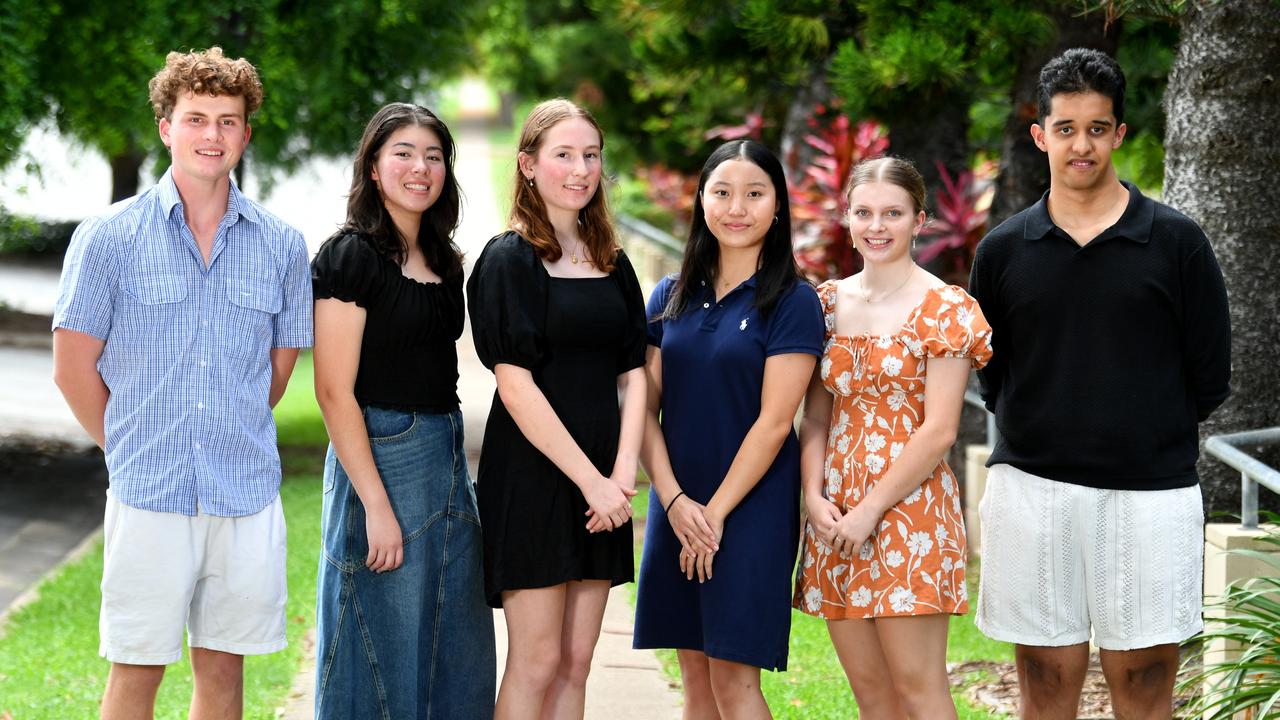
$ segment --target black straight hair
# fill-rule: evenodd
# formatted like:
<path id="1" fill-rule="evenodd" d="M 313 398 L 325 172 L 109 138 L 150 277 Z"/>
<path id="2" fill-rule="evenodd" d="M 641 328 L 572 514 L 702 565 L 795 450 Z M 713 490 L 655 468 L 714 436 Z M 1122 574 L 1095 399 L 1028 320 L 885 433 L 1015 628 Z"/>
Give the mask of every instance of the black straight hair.
<path id="1" fill-rule="evenodd" d="M 1112 102 L 1112 110 L 1118 124 L 1123 122 L 1126 84 L 1124 73 L 1116 61 L 1104 52 L 1088 48 L 1073 48 L 1065 51 L 1045 64 L 1040 73 L 1037 88 L 1037 117 L 1041 123 L 1050 114 L 1052 98 L 1057 95 L 1096 92 L 1109 98 Z"/>
<path id="2" fill-rule="evenodd" d="M 749 139 L 739 139 L 726 142 L 713 151 L 702 169 L 694 202 L 689 236 L 681 268 L 663 315 L 672 319 L 687 309 L 704 283 L 713 288 L 719 269 L 719 243 L 708 227 L 702 201 L 702 195 L 709 177 L 718 166 L 729 160 L 745 160 L 762 169 L 771 180 L 778 206 L 776 218 L 765 235 L 756 276 L 756 293 L 754 305 L 765 315 L 771 312 L 783 295 L 802 279 L 793 254 L 789 200 L 784 170 L 778 158 L 764 145 Z"/>
<path id="3" fill-rule="evenodd" d="M 446 124 L 427 108 L 409 103 L 391 103 L 378 110 L 366 126 L 353 162 L 353 173 L 347 208 L 347 219 L 338 234 L 357 232 L 367 236 L 378 253 L 401 265 L 405 261 L 407 250 L 405 243 L 416 241 L 421 249 L 427 265 L 443 279 L 452 280 L 463 276 L 462 255 L 451 239 L 460 219 L 460 190 L 454 172 L 455 144 Z M 391 135 L 399 129 L 408 126 L 424 127 L 435 133 L 440 140 L 446 168 L 443 187 L 435 203 L 424 212 L 417 238 L 402 239 L 372 177 L 372 171 L 379 153 Z"/>

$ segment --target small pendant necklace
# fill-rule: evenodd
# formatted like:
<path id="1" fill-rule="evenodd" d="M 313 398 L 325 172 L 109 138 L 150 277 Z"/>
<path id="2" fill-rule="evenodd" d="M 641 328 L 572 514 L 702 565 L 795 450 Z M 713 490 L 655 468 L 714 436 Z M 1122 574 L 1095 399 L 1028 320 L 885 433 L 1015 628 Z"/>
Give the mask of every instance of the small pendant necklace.
<path id="1" fill-rule="evenodd" d="M 866 287 L 864 283 L 865 275 L 860 275 L 858 279 L 858 290 L 859 294 L 866 303 L 871 304 L 882 302 L 903 288 L 911 278 L 916 268 L 916 264 L 912 263 L 903 280 L 898 286 L 881 296 L 877 299 L 873 300 L 871 290 Z"/>

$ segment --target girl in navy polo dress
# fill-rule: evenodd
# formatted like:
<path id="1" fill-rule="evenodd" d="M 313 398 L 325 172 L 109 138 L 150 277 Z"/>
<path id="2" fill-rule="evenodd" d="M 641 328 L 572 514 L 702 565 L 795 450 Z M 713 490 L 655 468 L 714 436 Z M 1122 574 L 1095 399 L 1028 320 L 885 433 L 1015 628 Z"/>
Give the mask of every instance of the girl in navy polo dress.
<path id="1" fill-rule="evenodd" d="M 723 713 L 767 709 L 759 689 L 759 669 L 786 669 L 790 615 L 791 583 L 799 539 L 799 447 L 792 423 L 823 344 L 823 322 L 817 294 L 799 275 L 792 255 L 789 210 L 782 166 L 769 150 L 752 140 L 734 140 L 716 149 L 703 168 L 681 274 L 661 280 L 648 303 L 650 403 L 642 460 L 653 482 L 639 582 L 634 642 L 636 648 L 677 648 L 689 712 L 695 716 L 717 708 Z"/>

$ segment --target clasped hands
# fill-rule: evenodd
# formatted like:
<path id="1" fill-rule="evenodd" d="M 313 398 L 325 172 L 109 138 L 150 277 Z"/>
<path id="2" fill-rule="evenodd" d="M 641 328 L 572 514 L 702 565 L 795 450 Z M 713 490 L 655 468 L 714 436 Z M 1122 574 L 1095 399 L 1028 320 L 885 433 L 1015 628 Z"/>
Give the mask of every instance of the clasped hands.
<path id="1" fill-rule="evenodd" d="M 583 493 L 589 507 L 585 514 L 588 519 L 586 527 L 589 532 L 611 531 L 627 523 L 634 513 L 630 500 L 636 494 L 634 469 L 629 473 L 616 471 L 610 477 L 598 476 L 588 484 Z"/>
<path id="2" fill-rule="evenodd" d="M 819 539 L 824 542 L 843 559 L 851 559 L 870 538 L 880 520 L 881 514 L 874 511 L 865 502 L 851 508 L 844 513 L 831 501 L 823 497 L 805 498 L 809 521 Z"/>
<path id="3" fill-rule="evenodd" d="M 691 581 L 696 575 L 700 583 L 712 578 L 713 561 L 723 534 L 724 517 L 713 509 L 698 502 L 684 493 L 680 493 L 669 505 L 666 513 L 669 524 L 682 546 L 679 556 L 680 570 Z"/>

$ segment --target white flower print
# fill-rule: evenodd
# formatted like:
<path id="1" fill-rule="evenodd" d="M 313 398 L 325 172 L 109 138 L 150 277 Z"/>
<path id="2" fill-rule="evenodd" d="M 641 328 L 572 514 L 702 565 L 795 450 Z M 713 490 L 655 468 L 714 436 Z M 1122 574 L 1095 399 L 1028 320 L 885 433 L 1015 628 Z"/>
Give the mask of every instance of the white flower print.
<path id="1" fill-rule="evenodd" d="M 869 452 L 877 452 L 885 447 L 886 443 L 886 438 L 881 434 L 876 431 L 865 436 L 864 443 L 865 449 Z"/>
<path id="2" fill-rule="evenodd" d="M 871 542 L 866 542 L 861 547 L 859 553 L 859 559 L 864 561 L 871 560 L 874 556 L 874 544 Z"/>
<path id="3" fill-rule="evenodd" d="M 962 293 L 954 286 L 949 285 L 944 287 L 940 291 L 940 295 L 945 302 L 952 304 L 962 304 L 964 299 Z M 940 312 L 946 309 L 941 307 Z"/>
<path id="4" fill-rule="evenodd" d="M 839 374 L 835 380 L 835 384 L 838 391 L 846 395 L 851 393 L 850 384 L 852 377 L 851 372 L 846 371 Z"/>
<path id="5" fill-rule="evenodd" d="M 892 344 L 893 340 L 893 336 L 881 336 L 876 339 L 875 346 L 881 349 L 889 348 Z"/>
<path id="6" fill-rule="evenodd" d="M 885 556 L 885 565 L 891 568 L 897 568 L 906 560 L 899 550 L 890 550 Z"/>
<path id="7" fill-rule="evenodd" d="M 876 580 L 880 578 L 881 572 L 879 562 L 873 559 L 869 567 L 869 574 L 872 580 Z"/>
<path id="8" fill-rule="evenodd" d="M 958 516 L 962 513 L 960 498 L 958 494 L 956 495 L 952 495 L 952 505 L 953 513 Z"/>
<path id="9" fill-rule="evenodd" d="M 920 498 L 922 494 L 922 485 L 917 487 L 901 501 L 905 504 L 910 505 L 916 503 Z"/>
<path id="10" fill-rule="evenodd" d="M 900 389 L 894 389 L 886 398 L 886 402 L 893 411 L 899 411 L 907 401 L 906 392 Z"/>
<path id="11" fill-rule="evenodd" d="M 907 541 L 908 550 L 914 555 L 922 557 L 928 555 L 933 546 L 933 541 L 927 532 L 921 531 L 911 533 Z"/>
<path id="12" fill-rule="evenodd" d="M 868 428 L 872 426 L 875 420 L 875 413 L 869 410 L 864 412 L 864 416 L 863 421 L 864 427 Z"/>
<path id="13" fill-rule="evenodd" d="M 913 592 L 908 587 L 899 586 L 892 591 L 889 598 L 891 606 L 894 612 L 903 613 L 908 613 L 914 610 L 916 598 Z"/>
<path id="14" fill-rule="evenodd" d="M 958 597 L 961 602 L 967 601 L 968 597 L 967 583 L 959 583 L 957 589 L 956 589 Z"/>
<path id="15" fill-rule="evenodd" d="M 881 367 L 885 374 L 891 377 L 895 377 L 899 375 L 903 365 L 902 360 L 887 354 L 882 361 Z"/>
<path id="16" fill-rule="evenodd" d="M 871 603 L 871 591 L 865 586 L 860 586 L 850 597 L 850 605 L 857 607 L 865 607 Z"/>
<path id="17" fill-rule="evenodd" d="M 824 353 L 820 366 L 821 376 L 824 380 L 829 377 L 832 365 L 832 360 L 829 353 Z"/>
<path id="18" fill-rule="evenodd" d="M 851 440 L 850 436 L 846 434 L 839 436 L 836 446 L 837 450 L 840 454 L 847 454 Z"/>
<path id="19" fill-rule="evenodd" d="M 945 495 L 951 495 L 955 489 L 954 481 L 949 473 L 943 472 L 940 479 L 940 483 Z"/>
<path id="20" fill-rule="evenodd" d="M 878 474 L 882 472 L 885 466 L 885 462 L 884 458 L 878 455 L 873 454 L 867 456 L 865 459 L 865 463 L 869 472 L 873 474 Z"/>
<path id="21" fill-rule="evenodd" d="M 805 593 L 803 601 L 807 610 L 811 612 L 816 612 L 821 608 L 822 598 L 822 593 L 820 589 L 816 587 L 811 587 Z"/>
<path id="22" fill-rule="evenodd" d="M 966 328 L 971 327 L 975 316 L 972 310 L 969 306 L 961 304 L 956 310 L 956 320 L 958 324 Z"/>
<path id="23" fill-rule="evenodd" d="M 890 446 L 889 456 L 891 460 L 896 460 L 899 456 L 903 449 L 905 444 L 901 442 L 893 442 Z"/>
<path id="24" fill-rule="evenodd" d="M 935 527 L 934 535 L 939 547 L 944 546 L 949 536 L 949 533 L 943 525 L 940 524 Z"/>
<path id="25" fill-rule="evenodd" d="M 917 338 L 906 336 L 904 335 L 901 339 L 903 343 L 911 354 L 919 357 L 923 355 L 923 343 Z"/>
<path id="26" fill-rule="evenodd" d="M 834 467 L 830 467 L 827 472 L 826 493 L 828 497 L 834 497 L 839 490 L 841 485 L 841 473 L 839 469 Z"/>
<path id="27" fill-rule="evenodd" d="M 954 566 L 954 562 L 950 556 L 944 556 L 942 560 L 941 566 L 943 571 L 949 573 L 953 570 Z"/>

